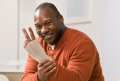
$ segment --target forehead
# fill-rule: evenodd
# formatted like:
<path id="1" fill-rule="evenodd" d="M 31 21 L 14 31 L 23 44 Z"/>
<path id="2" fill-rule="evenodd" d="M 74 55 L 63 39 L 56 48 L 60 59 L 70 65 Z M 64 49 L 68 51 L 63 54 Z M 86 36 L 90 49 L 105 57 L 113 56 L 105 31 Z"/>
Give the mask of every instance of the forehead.
<path id="1" fill-rule="evenodd" d="M 41 19 L 39 18 L 43 19 L 47 18 L 51 18 L 56 17 L 54 15 L 54 11 L 50 8 L 46 7 L 46 8 L 39 9 L 35 12 L 34 17 L 36 19 Z"/>

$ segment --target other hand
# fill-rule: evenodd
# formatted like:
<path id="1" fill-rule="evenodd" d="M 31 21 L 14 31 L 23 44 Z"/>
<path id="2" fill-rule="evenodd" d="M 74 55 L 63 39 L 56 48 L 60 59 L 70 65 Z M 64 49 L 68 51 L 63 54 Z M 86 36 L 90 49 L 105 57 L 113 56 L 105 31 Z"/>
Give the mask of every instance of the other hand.
<path id="1" fill-rule="evenodd" d="M 46 60 L 42 61 L 42 62 L 38 64 L 38 77 L 39 81 L 46 81 L 48 79 L 49 75 L 53 73 L 56 69 L 56 63 L 53 61 Z"/>

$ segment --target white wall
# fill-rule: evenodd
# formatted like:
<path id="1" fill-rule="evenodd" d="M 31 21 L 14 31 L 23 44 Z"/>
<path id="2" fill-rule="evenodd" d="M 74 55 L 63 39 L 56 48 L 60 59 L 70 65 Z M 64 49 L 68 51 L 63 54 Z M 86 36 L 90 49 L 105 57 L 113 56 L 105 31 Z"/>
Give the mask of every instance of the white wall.
<path id="1" fill-rule="evenodd" d="M 18 59 L 17 55 L 18 51 L 18 1 L 16 0 L 0 0 L 0 61 L 3 60 L 16 60 Z"/>
<path id="2" fill-rule="evenodd" d="M 27 52 L 25 50 L 23 46 L 24 44 L 25 38 L 22 31 L 22 28 L 26 28 L 26 31 L 28 27 L 32 27 L 34 30 L 33 16 L 34 18 L 34 8 L 35 10 L 34 6 L 34 2 L 35 4 L 34 0 L 19 0 L 19 44 L 18 42 L 19 46 L 19 55 L 18 53 L 19 59 L 25 59 L 26 61 L 27 56 Z"/>
<path id="3" fill-rule="evenodd" d="M 120 33 L 120 3 L 119 5 L 120 1 L 120 0 L 102 0 L 102 4 L 103 2 L 102 7 L 102 60 L 103 58 L 102 62 L 103 70 L 105 77 L 106 80 L 104 81 L 118 81 L 118 79 L 120 76 L 120 35 L 119 37 Z"/>

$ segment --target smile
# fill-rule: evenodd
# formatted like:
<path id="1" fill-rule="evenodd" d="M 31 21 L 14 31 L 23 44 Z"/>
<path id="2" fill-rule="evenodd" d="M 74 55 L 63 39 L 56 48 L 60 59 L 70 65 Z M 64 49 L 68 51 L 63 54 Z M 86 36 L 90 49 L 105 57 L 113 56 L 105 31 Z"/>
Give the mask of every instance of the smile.
<path id="1" fill-rule="evenodd" d="M 47 36 L 46 34 L 44 38 L 47 40 L 51 39 L 52 38 L 52 34 L 47 34 Z"/>

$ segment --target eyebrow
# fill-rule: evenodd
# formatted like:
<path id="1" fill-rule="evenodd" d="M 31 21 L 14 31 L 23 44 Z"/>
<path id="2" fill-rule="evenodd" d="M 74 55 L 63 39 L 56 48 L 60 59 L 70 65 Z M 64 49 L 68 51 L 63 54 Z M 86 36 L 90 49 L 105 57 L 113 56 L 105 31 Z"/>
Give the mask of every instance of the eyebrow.
<path id="1" fill-rule="evenodd" d="M 50 21 L 54 21 L 50 19 L 50 18 L 44 21 L 45 22 Z M 38 25 L 38 23 L 36 21 L 34 25 Z"/>

